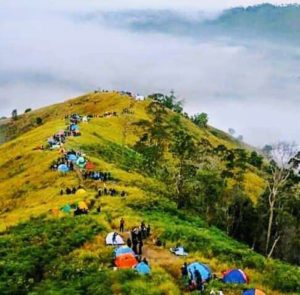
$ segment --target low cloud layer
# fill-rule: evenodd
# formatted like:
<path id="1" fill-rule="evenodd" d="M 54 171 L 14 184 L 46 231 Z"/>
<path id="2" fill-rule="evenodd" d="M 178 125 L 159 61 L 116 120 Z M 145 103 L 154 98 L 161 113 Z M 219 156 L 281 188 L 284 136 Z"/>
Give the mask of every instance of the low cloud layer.
<path id="1" fill-rule="evenodd" d="M 211 124 L 224 130 L 232 127 L 250 143 L 260 145 L 281 139 L 300 141 L 298 125 L 296 121 L 300 103 L 298 95 L 300 89 L 299 76 L 299 54 L 298 49 L 286 46 L 259 43 L 241 44 L 236 40 L 208 38 L 201 40 L 156 33 L 145 34 L 117 28 L 95 21 L 83 21 L 76 19 L 79 11 L 59 10 L 57 5 L 52 9 L 33 9 L 26 5 L 19 9 L 11 4 L 0 12 L 0 115 L 9 115 L 13 108 L 17 108 L 21 111 L 28 107 L 34 108 L 54 103 L 99 87 L 109 89 L 125 89 L 144 94 L 150 93 L 154 91 L 167 92 L 173 89 L 179 97 L 185 99 L 185 108 L 191 113 L 206 111 L 209 115 Z"/>

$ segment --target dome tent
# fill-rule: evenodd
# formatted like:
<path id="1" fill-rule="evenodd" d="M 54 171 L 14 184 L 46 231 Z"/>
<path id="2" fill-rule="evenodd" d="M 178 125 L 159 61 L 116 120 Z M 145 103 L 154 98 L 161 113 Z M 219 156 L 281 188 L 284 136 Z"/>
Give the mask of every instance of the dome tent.
<path id="1" fill-rule="evenodd" d="M 76 163 L 80 168 L 84 168 L 86 164 L 86 162 L 85 158 L 81 156 L 81 157 L 78 158 L 76 162 Z"/>
<path id="2" fill-rule="evenodd" d="M 207 265 L 201 263 L 195 262 L 190 264 L 189 264 L 187 268 L 188 270 L 189 277 L 191 278 L 192 274 L 194 277 L 194 273 L 196 269 L 197 270 L 200 272 L 201 276 L 204 281 L 208 281 L 211 279 L 212 275 L 212 273 L 210 269 Z"/>
<path id="3" fill-rule="evenodd" d="M 135 268 L 139 274 L 144 274 L 142 275 L 150 274 L 151 271 L 149 265 L 144 262 L 139 262 L 141 263 L 137 264 Z"/>
<path id="4" fill-rule="evenodd" d="M 114 245 L 113 242 L 113 238 L 114 232 L 109 233 L 106 237 L 106 245 Z M 116 241 L 115 245 L 123 245 L 125 244 L 123 238 L 118 234 L 116 238 Z"/>
<path id="5" fill-rule="evenodd" d="M 77 190 L 76 193 L 77 196 L 81 196 L 86 194 L 86 191 L 83 189 L 81 188 Z"/>
<path id="6" fill-rule="evenodd" d="M 94 170 L 95 169 L 95 165 L 91 162 L 89 160 L 86 164 L 86 169 L 89 170 Z"/>
<path id="7" fill-rule="evenodd" d="M 68 204 L 67 204 L 61 208 L 61 212 L 62 211 L 65 213 L 70 213 L 71 211 L 71 206 Z"/>
<path id="8" fill-rule="evenodd" d="M 122 246 L 114 250 L 115 257 L 120 256 L 120 255 L 129 253 L 134 254 L 134 252 L 130 247 L 126 246 Z"/>
<path id="9" fill-rule="evenodd" d="M 243 293 L 243 295 L 264 295 L 266 294 L 262 291 L 258 289 L 248 289 L 250 290 L 245 290 Z"/>
<path id="10" fill-rule="evenodd" d="M 69 167 L 65 164 L 60 164 L 58 167 L 58 171 L 64 173 L 70 172 L 69 171 Z"/>
<path id="11" fill-rule="evenodd" d="M 77 160 L 77 156 L 74 154 L 69 154 L 68 156 L 68 160 L 74 162 L 78 161 Z"/>
<path id="12" fill-rule="evenodd" d="M 115 265 L 119 268 L 121 268 L 126 269 L 135 267 L 138 263 L 138 262 L 133 254 L 129 253 L 125 254 L 123 254 L 117 257 L 116 257 L 115 261 Z"/>
<path id="13" fill-rule="evenodd" d="M 83 201 L 82 201 L 78 203 L 78 208 L 81 210 L 88 210 L 88 208 L 87 204 Z"/>
<path id="14" fill-rule="evenodd" d="M 233 270 L 229 270 L 224 273 L 223 272 L 223 277 L 222 279 L 224 283 L 242 284 L 245 284 L 249 282 L 247 275 L 245 274 L 243 270 L 239 269 L 231 269 Z"/>
<path id="15" fill-rule="evenodd" d="M 71 124 L 70 126 L 70 130 L 73 131 L 79 131 L 79 126 L 76 124 Z"/>

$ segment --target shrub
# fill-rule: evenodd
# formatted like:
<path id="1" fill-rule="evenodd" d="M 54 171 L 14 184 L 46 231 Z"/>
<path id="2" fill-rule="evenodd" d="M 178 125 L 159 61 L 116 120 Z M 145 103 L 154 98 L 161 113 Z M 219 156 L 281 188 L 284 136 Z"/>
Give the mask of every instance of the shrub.
<path id="1" fill-rule="evenodd" d="M 43 218 L 35 218 L 10 229 L 0 238 L 0 254 L 1 258 L 0 271 L 0 294 L 26 294 L 33 288 L 35 284 L 43 280 L 48 265 L 49 265 L 58 258 L 69 253 L 73 250 L 92 238 L 97 233 L 103 229 L 92 219 L 87 217 L 79 218 L 66 218 L 51 220 L 47 220 Z"/>
<path id="2" fill-rule="evenodd" d="M 39 117 L 37 117 L 36 120 L 36 124 L 38 125 L 42 125 L 43 123 L 43 119 Z"/>

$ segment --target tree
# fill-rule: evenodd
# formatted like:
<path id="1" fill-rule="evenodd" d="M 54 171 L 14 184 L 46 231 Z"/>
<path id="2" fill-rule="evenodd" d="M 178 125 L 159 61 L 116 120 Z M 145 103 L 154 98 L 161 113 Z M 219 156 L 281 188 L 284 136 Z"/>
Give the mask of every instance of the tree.
<path id="1" fill-rule="evenodd" d="M 236 132 L 233 128 L 229 128 L 228 131 L 231 136 L 234 136 Z"/>
<path id="2" fill-rule="evenodd" d="M 285 142 L 280 142 L 275 144 L 268 148 L 268 154 L 266 155 L 270 160 L 270 176 L 267 182 L 267 195 L 269 214 L 268 219 L 266 241 L 265 248 L 265 252 L 268 257 L 271 257 L 274 250 L 281 237 L 280 234 L 274 237 L 273 241 L 271 241 L 272 236 L 272 232 L 274 220 L 274 213 L 278 202 L 284 188 L 288 180 L 292 173 L 293 169 L 293 165 L 291 161 L 295 156 L 297 154 L 296 145 Z M 271 242 L 273 242 L 271 247 Z"/>
<path id="3" fill-rule="evenodd" d="M 249 245 L 252 245 L 255 237 L 255 231 L 257 224 L 257 214 L 252 202 L 248 196 L 241 190 L 240 186 L 234 186 L 230 193 L 231 194 L 230 199 L 231 199 L 228 205 L 227 228 L 228 234 L 237 239 L 245 242 Z"/>
<path id="4" fill-rule="evenodd" d="M 17 120 L 18 116 L 17 109 L 14 109 L 12 112 L 12 118 L 13 120 Z"/>
<path id="5" fill-rule="evenodd" d="M 177 130 L 173 130 L 173 138 L 174 138 L 170 147 L 170 150 L 174 157 L 176 162 L 175 165 L 174 177 L 175 197 L 177 204 L 178 209 L 185 207 L 188 201 L 189 193 L 188 185 L 190 180 L 194 177 L 195 173 L 195 168 L 193 165 L 191 160 L 193 155 L 195 155 L 195 145 L 192 136 L 183 128 L 179 122 L 177 125 Z"/>
<path id="6" fill-rule="evenodd" d="M 175 95 L 173 90 L 172 92 L 171 90 L 170 95 L 165 95 L 160 93 L 156 93 L 149 95 L 149 99 L 150 98 L 157 102 L 161 104 L 165 107 L 177 113 L 182 113 L 183 109 L 182 105 L 182 101 L 179 101 Z"/>
<path id="7" fill-rule="evenodd" d="M 210 222 L 215 217 L 217 210 L 217 206 L 220 200 L 220 198 L 225 188 L 225 182 L 223 178 L 219 175 L 218 171 L 206 169 L 208 170 L 201 169 L 203 170 L 198 170 L 196 175 L 194 178 L 194 188 L 196 196 L 196 201 L 195 199 L 194 204 L 200 204 L 200 210 L 205 214 L 207 222 Z"/>
<path id="8" fill-rule="evenodd" d="M 165 121 L 165 117 L 166 113 L 165 107 L 159 103 L 153 100 L 147 108 L 148 114 L 152 117 L 151 121 L 146 120 L 142 120 L 134 125 L 140 126 L 144 132 L 134 146 L 134 149 L 138 152 L 143 155 L 143 161 L 144 167 L 146 171 L 152 174 L 157 174 L 159 169 L 159 163 L 163 160 L 164 152 L 167 146 L 168 132 L 168 126 Z"/>
<path id="9" fill-rule="evenodd" d="M 198 127 L 203 128 L 207 128 L 208 122 L 208 115 L 205 113 L 199 113 L 201 114 L 197 114 L 192 117 L 192 120 Z"/>
<path id="10" fill-rule="evenodd" d="M 261 169 L 263 162 L 263 157 L 259 155 L 256 151 L 252 151 L 249 158 L 249 163 L 254 166 L 258 168 L 259 169 Z"/>
<path id="11" fill-rule="evenodd" d="M 243 135 L 239 135 L 237 138 L 238 141 L 243 142 L 244 138 Z"/>
<path id="12" fill-rule="evenodd" d="M 36 124 L 38 125 L 42 125 L 43 123 L 43 119 L 41 117 L 37 117 L 36 120 Z"/>

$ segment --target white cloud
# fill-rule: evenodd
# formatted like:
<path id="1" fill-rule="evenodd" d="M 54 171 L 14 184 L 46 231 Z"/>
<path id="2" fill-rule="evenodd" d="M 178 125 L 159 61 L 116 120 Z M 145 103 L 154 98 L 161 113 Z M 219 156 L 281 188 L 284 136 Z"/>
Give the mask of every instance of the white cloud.
<path id="1" fill-rule="evenodd" d="M 79 10 L 82 4 L 75 1 L 72 7 L 68 9 L 68 1 L 52 2 L 51 10 L 40 5 L 38 10 L 29 9 L 33 2 L 23 2 L 22 10 L 16 1 L 10 1 L 0 13 L 0 114 L 9 114 L 13 108 L 36 107 L 49 104 L 94 88 L 127 89 L 142 93 L 157 91 L 166 92 L 173 88 L 181 97 L 186 98 L 186 107 L 191 113 L 205 111 L 209 113 L 211 123 L 222 129 L 233 127 L 253 144 L 260 144 L 279 139 L 299 139 L 299 130 L 297 122 L 297 111 L 300 106 L 298 96 L 300 86 L 296 78 L 300 62 L 282 54 L 282 48 L 268 45 L 248 47 L 230 45 L 226 42 L 207 41 L 199 43 L 187 39 L 157 34 L 140 34 L 104 27 L 98 24 L 73 22 L 57 11 Z M 36 81 L 30 77 L 39 77 Z M 90 10 L 90 3 L 85 9 Z M 184 2 L 176 1 L 177 5 Z"/>

